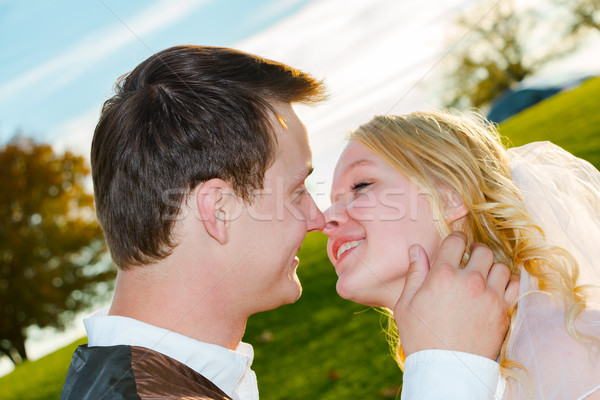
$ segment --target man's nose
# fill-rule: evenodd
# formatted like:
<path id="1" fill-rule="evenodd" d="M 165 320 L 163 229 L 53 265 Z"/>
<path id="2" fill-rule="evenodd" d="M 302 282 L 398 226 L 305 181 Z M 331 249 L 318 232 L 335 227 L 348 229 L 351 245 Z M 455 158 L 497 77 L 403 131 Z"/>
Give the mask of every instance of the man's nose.
<path id="1" fill-rule="evenodd" d="M 309 232 L 322 230 L 325 225 L 325 218 L 323 214 L 318 207 L 311 195 L 309 214 L 307 220 L 307 231 Z"/>

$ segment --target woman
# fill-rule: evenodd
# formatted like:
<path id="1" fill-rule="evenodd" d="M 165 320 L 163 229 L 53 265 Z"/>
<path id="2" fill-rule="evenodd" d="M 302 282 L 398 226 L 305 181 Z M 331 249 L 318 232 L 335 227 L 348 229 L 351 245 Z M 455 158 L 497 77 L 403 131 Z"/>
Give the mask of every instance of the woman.
<path id="1" fill-rule="evenodd" d="M 454 230 L 464 231 L 470 243 L 481 242 L 492 248 L 496 261 L 508 265 L 513 273 L 521 276 L 520 298 L 510 311 L 511 326 L 500 355 L 505 398 L 568 399 L 600 397 L 600 312 L 592 300 L 597 298 L 587 283 L 600 283 L 597 264 L 600 259 L 600 174 L 589 164 L 546 142 L 506 151 L 495 130 L 481 119 L 476 121 L 443 113 L 414 113 L 404 116 L 378 116 L 354 132 L 335 170 L 332 192 L 332 207 L 326 211 L 327 225 L 324 231 L 329 237 L 328 254 L 338 273 L 337 291 L 342 297 L 364 304 L 392 309 L 402 290 L 409 263 L 408 248 L 415 243 L 421 245 L 431 259 L 444 237 Z M 398 361 L 402 367 L 403 353 L 398 345 Z"/>

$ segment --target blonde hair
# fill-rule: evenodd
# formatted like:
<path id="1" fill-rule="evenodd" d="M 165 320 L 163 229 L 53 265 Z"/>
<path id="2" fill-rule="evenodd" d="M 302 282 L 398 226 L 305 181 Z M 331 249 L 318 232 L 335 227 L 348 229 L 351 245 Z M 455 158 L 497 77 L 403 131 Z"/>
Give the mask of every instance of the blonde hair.
<path id="1" fill-rule="evenodd" d="M 468 238 L 468 245 L 477 241 L 488 246 L 494 253 L 496 262 L 501 262 L 509 267 L 513 274 L 519 275 L 522 267 L 539 282 L 539 289 L 564 301 L 566 314 L 565 324 L 568 331 L 575 339 L 581 339 L 575 328 L 575 319 L 586 305 L 582 287 L 576 283 L 580 268 L 575 260 L 566 250 L 545 242 L 543 230 L 534 223 L 528 212 L 517 187 L 511 178 L 510 169 L 500 137 L 494 127 L 480 115 L 458 116 L 445 112 L 415 112 L 400 116 L 377 116 L 351 133 L 350 139 L 362 143 L 409 180 L 432 199 L 431 206 L 441 237 L 447 236 L 451 230 L 444 218 L 444 202 L 437 188 L 443 186 L 450 188 L 460 196 L 470 211 L 463 226 Z M 523 373 L 528 374 L 520 364 L 506 358 L 507 343 L 514 327 L 517 306 L 516 302 L 509 309 L 511 324 L 502 348 L 500 365 L 503 375 L 524 382 Z M 396 325 L 389 312 L 388 333 L 394 337 L 390 340 L 396 360 L 402 369 L 405 357 L 398 339 Z"/>

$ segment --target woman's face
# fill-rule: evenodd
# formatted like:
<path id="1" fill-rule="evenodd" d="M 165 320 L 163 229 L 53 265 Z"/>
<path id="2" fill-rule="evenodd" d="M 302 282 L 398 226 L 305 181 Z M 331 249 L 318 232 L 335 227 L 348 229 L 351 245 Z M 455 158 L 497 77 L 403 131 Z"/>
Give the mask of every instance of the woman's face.
<path id="1" fill-rule="evenodd" d="M 323 231 L 329 238 L 327 252 L 338 276 L 337 291 L 341 297 L 363 304 L 393 308 L 402 291 L 409 264 L 409 247 L 414 244 L 421 244 L 431 259 L 442 240 L 438 232 L 431 209 L 428 196 L 422 193 L 403 176 L 358 141 L 350 141 L 337 164 L 334 174 L 332 189 L 332 206 L 325 212 L 326 226 Z"/>

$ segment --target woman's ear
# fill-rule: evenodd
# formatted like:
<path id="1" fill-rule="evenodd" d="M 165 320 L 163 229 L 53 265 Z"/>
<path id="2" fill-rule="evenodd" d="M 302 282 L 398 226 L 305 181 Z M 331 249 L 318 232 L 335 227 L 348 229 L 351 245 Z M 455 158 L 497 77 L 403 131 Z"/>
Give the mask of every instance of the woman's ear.
<path id="1" fill-rule="evenodd" d="M 446 223 L 450 225 L 466 216 L 468 214 L 469 210 L 463 200 L 453 189 L 448 187 L 445 187 L 440 190 L 440 193 L 444 202 L 444 212 Z"/>
<path id="2" fill-rule="evenodd" d="M 195 199 L 199 217 L 205 228 L 207 233 L 221 244 L 226 244 L 229 238 L 227 229 L 232 218 L 232 201 L 235 202 L 235 196 L 232 189 L 228 183 L 220 179 L 214 178 L 202 183 L 197 187 Z"/>

